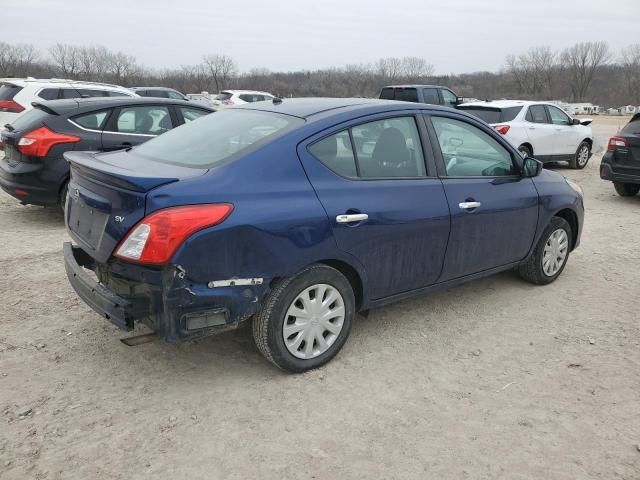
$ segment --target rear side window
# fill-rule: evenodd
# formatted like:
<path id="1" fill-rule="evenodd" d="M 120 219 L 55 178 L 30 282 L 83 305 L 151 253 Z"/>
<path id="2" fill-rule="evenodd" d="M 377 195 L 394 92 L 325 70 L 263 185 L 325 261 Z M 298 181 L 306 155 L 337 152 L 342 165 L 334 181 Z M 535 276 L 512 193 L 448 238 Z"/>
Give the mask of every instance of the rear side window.
<path id="1" fill-rule="evenodd" d="M 146 96 L 150 97 L 161 98 L 168 98 L 169 96 L 167 91 L 163 90 L 149 90 L 147 91 L 146 92 Z"/>
<path id="2" fill-rule="evenodd" d="M 637 118 L 628 123 L 621 131 L 622 134 L 633 134 L 637 135 L 640 134 L 640 118 Z"/>
<path id="3" fill-rule="evenodd" d="M 290 116 L 268 112 L 229 109 L 203 117 L 199 121 L 186 124 L 137 147 L 136 152 L 154 161 L 194 168 L 212 168 L 251 148 L 272 140 L 295 126 L 305 123 L 302 119 Z"/>
<path id="4" fill-rule="evenodd" d="M 51 115 L 43 110 L 37 107 L 27 111 L 16 118 L 11 124 L 16 131 L 24 131 L 33 129 L 37 128 L 42 125 L 43 121 Z"/>
<path id="5" fill-rule="evenodd" d="M 437 89 L 433 88 L 424 88 L 423 91 L 424 102 L 428 104 L 438 105 L 440 102 Z"/>
<path id="6" fill-rule="evenodd" d="M 124 107 L 120 109 L 116 123 L 116 131 L 122 133 L 145 135 L 159 135 L 173 128 L 168 108 L 164 106 L 151 105 L 147 106 Z"/>
<path id="7" fill-rule="evenodd" d="M 93 112 L 72 118 L 73 122 L 87 129 L 94 130 L 101 130 L 103 127 L 108 116 L 109 111 Z"/>
<path id="8" fill-rule="evenodd" d="M 45 88 L 40 91 L 37 95 L 38 97 L 43 99 L 46 100 L 53 100 L 58 98 L 59 93 L 59 89 L 57 88 Z"/>
<path id="9" fill-rule="evenodd" d="M 222 92 L 216 96 L 215 95 L 215 99 L 220 101 L 229 100 L 232 96 L 234 94 L 227 92 Z"/>
<path id="10" fill-rule="evenodd" d="M 385 119 L 358 125 L 312 144 L 308 151 L 333 171 L 343 176 L 366 178 L 420 178 L 426 176 L 426 171 L 419 134 L 414 118 L 409 116 Z"/>
<path id="11" fill-rule="evenodd" d="M 399 88 L 395 90 L 395 100 L 401 101 L 416 102 L 418 101 L 417 94 L 417 90 L 414 88 Z"/>
<path id="12" fill-rule="evenodd" d="M 523 106 L 518 106 L 514 107 L 501 108 L 479 107 L 457 107 L 460 109 L 490 124 L 513 121 L 518 114 L 522 110 Z"/>
<path id="13" fill-rule="evenodd" d="M 543 124 L 548 123 L 547 117 L 545 109 L 543 105 L 533 105 L 529 107 L 526 117 L 526 120 L 533 123 L 539 123 Z"/>
<path id="14" fill-rule="evenodd" d="M 333 171 L 341 176 L 350 177 L 357 177 L 357 172 L 355 159 L 348 130 L 345 130 L 317 142 L 309 147 L 309 152 Z"/>
<path id="15" fill-rule="evenodd" d="M 13 84 L 7 83 L 2 83 L 0 86 L 0 100 L 12 100 L 18 92 L 22 91 L 22 87 Z"/>
<path id="16" fill-rule="evenodd" d="M 79 98 L 82 96 L 79 90 L 75 89 L 71 89 L 65 88 L 66 89 L 61 89 L 61 98 L 68 99 Z"/>
<path id="17" fill-rule="evenodd" d="M 393 100 L 394 98 L 394 89 L 392 88 L 383 88 L 380 95 L 380 99 Z"/>

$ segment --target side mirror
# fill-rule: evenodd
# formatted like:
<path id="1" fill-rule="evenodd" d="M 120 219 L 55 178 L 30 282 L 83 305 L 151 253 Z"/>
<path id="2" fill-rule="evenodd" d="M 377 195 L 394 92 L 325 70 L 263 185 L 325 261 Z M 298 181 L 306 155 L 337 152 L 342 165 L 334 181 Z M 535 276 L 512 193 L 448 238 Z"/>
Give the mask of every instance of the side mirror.
<path id="1" fill-rule="evenodd" d="M 580 125 L 581 123 L 581 121 L 579 119 L 575 118 L 573 118 L 571 122 L 571 125 Z"/>
<path id="2" fill-rule="evenodd" d="M 464 103 L 464 97 L 460 96 L 456 96 L 456 100 L 455 105 L 459 105 L 463 103 Z"/>
<path id="3" fill-rule="evenodd" d="M 540 161 L 532 157 L 526 157 L 523 162 L 522 171 L 522 176 L 526 178 L 530 178 L 538 176 L 541 172 L 543 168 L 543 163 Z"/>

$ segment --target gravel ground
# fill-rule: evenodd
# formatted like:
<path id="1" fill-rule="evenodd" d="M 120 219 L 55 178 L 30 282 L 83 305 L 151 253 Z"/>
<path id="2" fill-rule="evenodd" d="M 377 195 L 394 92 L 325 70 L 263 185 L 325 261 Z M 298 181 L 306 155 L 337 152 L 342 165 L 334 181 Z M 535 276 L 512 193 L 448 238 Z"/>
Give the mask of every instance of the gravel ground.
<path id="1" fill-rule="evenodd" d="M 0 479 L 169 479 L 326 478 L 449 479 L 640 479 L 640 330 L 638 312 L 640 276 L 640 196 L 628 199 L 616 196 L 610 183 L 599 181 L 597 155 L 583 171 L 555 168 L 585 187 L 587 213 L 581 247 L 573 253 L 562 276 L 551 286 L 533 287 L 510 272 L 373 311 L 368 318 L 358 318 L 345 349 L 326 367 L 298 376 L 278 371 L 259 356 L 247 329 L 179 346 L 156 343 L 131 348 L 118 341 L 123 334 L 84 305 L 69 287 L 61 260 L 61 245 L 66 236 L 60 215 L 50 209 L 19 206 L 13 198 L 0 193 L 0 259 L 3 274 L 0 278 Z M 624 120 L 598 117 L 594 129 L 602 145 Z"/>

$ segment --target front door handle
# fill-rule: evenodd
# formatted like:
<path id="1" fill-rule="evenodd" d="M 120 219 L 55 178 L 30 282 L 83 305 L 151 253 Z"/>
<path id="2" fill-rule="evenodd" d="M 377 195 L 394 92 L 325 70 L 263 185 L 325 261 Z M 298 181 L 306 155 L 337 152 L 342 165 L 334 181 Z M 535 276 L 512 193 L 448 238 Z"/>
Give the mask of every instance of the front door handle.
<path id="1" fill-rule="evenodd" d="M 476 201 L 466 201 L 468 202 L 463 202 L 459 203 L 459 208 L 466 210 L 469 210 L 477 208 L 481 206 L 481 203 Z"/>
<path id="2" fill-rule="evenodd" d="M 359 213 L 361 214 L 344 214 L 336 216 L 336 222 L 340 224 L 345 224 L 366 221 L 368 218 L 368 214 Z"/>

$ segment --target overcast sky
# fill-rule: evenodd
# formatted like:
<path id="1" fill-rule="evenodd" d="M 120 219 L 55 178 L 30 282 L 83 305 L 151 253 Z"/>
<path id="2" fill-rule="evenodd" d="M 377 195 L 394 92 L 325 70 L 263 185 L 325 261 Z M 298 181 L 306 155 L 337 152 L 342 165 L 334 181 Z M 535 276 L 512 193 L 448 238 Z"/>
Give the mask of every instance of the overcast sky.
<path id="1" fill-rule="evenodd" d="M 255 67 L 278 71 L 320 68 L 370 62 L 382 57 L 420 56 L 432 63 L 439 74 L 501 69 L 506 54 L 519 52 L 536 45 L 548 45 L 559 50 L 579 41 L 605 40 L 616 51 L 629 44 L 640 42 L 640 0 L 315 0 L 230 0 L 223 2 L 204 0 L 0 0 L 0 41 L 32 43 L 42 50 L 57 42 L 88 45 L 98 44 L 133 55 L 144 65 L 160 68 L 197 63 L 205 53 L 224 53 L 234 58 L 243 72 Z"/>

